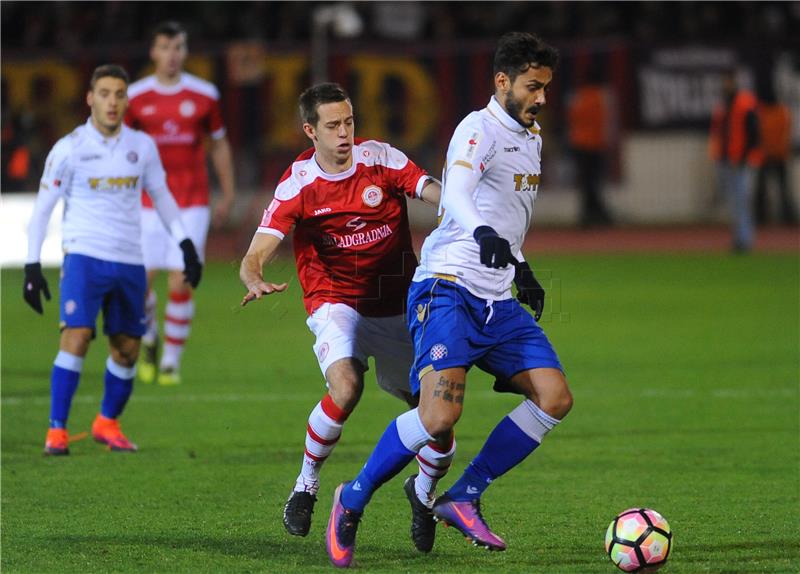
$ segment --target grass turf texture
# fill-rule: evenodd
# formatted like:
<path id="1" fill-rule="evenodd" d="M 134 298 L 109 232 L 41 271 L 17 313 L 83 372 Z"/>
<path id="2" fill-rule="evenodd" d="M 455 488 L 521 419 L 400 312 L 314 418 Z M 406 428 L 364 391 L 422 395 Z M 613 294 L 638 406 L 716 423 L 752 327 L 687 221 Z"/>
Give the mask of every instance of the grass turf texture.
<path id="1" fill-rule="evenodd" d="M 434 552 L 427 557 L 414 552 L 409 537 L 409 510 L 401 482 L 415 469 L 414 464 L 375 494 L 359 531 L 356 560 L 359 570 L 373 572 L 614 572 L 602 548 L 606 526 L 619 511 L 637 505 L 655 508 L 668 518 L 676 538 L 666 572 L 795 572 L 800 559 L 798 392 L 798 261 L 796 255 L 700 256 L 590 256 L 531 258 L 549 294 L 544 325 L 566 367 L 576 401 L 572 413 L 535 454 L 492 486 L 483 499 L 487 521 L 509 542 L 508 552 L 491 554 L 467 545 L 454 529 L 439 528 Z M 283 262 L 269 277 L 292 280 L 290 291 L 241 309 L 236 265 L 210 264 L 197 295 L 198 312 L 183 369 L 184 385 L 174 388 L 138 385 L 123 419 L 123 428 L 141 449 L 137 455 L 110 453 L 89 440 L 74 443 L 69 458 L 42 457 L 49 405 L 49 373 L 57 348 L 57 305 L 51 300 L 42 319 L 25 306 L 20 295 L 21 271 L 2 271 L 2 571 L 7 572 L 301 572 L 330 571 L 324 544 L 324 529 L 335 485 L 356 474 L 388 421 L 403 410 L 402 404 L 378 390 L 371 370 L 362 402 L 347 424 L 341 441 L 323 471 L 323 484 L 310 535 L 304 539 L 287 536 L 281 522 L 282 507 L 299 468 L 306 416 L 323 391 L 291 262 Z M 444 487 L 453 483 L 496 422 L 520 401 L 513 396 L 492 394 L 489 377 L 474 371 L 469 378 L 464 415 L 457 427 L 458 454 Z M 106 343 L 99 338 L 90 350 L 69 423 L 72 433 L 88 430 L 101 398 Z M 57 271 L 46 272 L 57 298 Z"/>

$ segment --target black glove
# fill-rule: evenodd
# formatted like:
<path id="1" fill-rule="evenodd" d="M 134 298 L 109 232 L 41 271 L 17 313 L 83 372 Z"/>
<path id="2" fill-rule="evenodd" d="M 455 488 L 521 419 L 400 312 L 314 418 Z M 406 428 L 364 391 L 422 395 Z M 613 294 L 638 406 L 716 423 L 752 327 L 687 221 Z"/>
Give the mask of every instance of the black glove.
<path id="1" fill-rule="evenodd" d="M 493 228 L 489 226 L 478 226 L 472 235 L 480 247 L 480 262 L 487 267 L 498 268 L 504 268 L 514 260 L 509 243 L 507 240 L 499 236 Z"/>
<path id="2" fill-rule="evenodd" d="M 29 263 L 24 266 L 24 275 L 23 296 L 25 301 L 39 314 L 43 314 L 43 310 L 40 293 L 44 293 L 45 298 L 49 301 L 51 297 L 49 290 L 48 284 L 42 273 L 40 263 Z"/>
<path id="3" fill-rule="evenodd" d="M 194 245 L 189 238 L 182 240 L 179 245 L 183 253 L 185 282 L 189 283 L 193 288 L 197 288 L 201 279 L 203 266 L 200 260 Z"/>
<path id="4" fill-rule="evenodd" d="M 537 323 L 541 317 L 544 307 L 545 295 L 545 291 L 541 285 L 534 276 L 533 272 L 527 262 L 523 261 L 516 265 L 516 271 L 514 281 L 517 291 L 517 298 L 521 303 L 526 304 L 533 310 Z"/>

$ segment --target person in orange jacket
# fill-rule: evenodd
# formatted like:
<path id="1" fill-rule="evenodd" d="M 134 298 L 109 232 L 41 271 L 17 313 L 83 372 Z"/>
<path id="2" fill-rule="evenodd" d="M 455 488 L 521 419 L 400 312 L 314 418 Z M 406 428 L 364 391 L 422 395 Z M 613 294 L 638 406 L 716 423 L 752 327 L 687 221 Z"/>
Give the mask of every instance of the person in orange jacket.
<path id="1" fill-rule="evenodd" d="M 576 90 L 570 99 L 567 112 L 569 142 L 575 162 L 581 197 L 581 211 L 580 222 L 583 227 L 607 226 L 612 224 L 612 218 L 603 200 L 602 195 L 605 177 L 608 150 L 611 143 L 612 115 L 613 111 L 611 94 L 602 76 L 601 68 L 596 65 L 590 69 L 588 78 Z"/>
<path id="2" fill-rule="evenodd" d="M 791 114 L 788 106 L 778 100 L 772 83 L 765 84 L 758 110 L 763 161 L 757 175 L 754 200 L 755 219 L 758 224 L 766 224 L 769 219 L 769 180 L 774 179 L 777 189 L 779 204 L 779 218 L 784 225 L 798 225 L 798 218 L 788 180 L 787 165 L 791 150 Z"/>
<path id="3" fill-rule="evenodd" d="M 722 100 L 713 110 L 710 135 L 710 153 L 713 160 L 717 162 L 720 182 L 725 193 L 731 198 L 734 210 L 733 217 L 733 251 L 738 252 L 746 252 L 752 249 L 754 241 L 754 229 L 750 197 L 750 191 L 754 170 L 761 165 L 761 151 L 759 147 L 759 122 L 757 112 L 757 98 L 750 92 L 739 88 L 735 70 L 724 72 L 722 79 Z"/>

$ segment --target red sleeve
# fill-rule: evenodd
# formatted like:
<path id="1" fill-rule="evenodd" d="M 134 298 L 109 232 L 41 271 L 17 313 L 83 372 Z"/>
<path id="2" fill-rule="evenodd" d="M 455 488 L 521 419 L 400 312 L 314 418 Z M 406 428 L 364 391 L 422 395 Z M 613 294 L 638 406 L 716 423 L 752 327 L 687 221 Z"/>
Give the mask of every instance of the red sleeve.
<path id="1" fill-rule="evenodd" d="M 136 114 L 138 106 L 131 101 L 125 116 L 124 121 L 127 126 L 136 129 L 138 129 Z"/>
<path id="2" fill-rule="evenodd" d="M 275 196 L 264 212 L 257 231 L 277 235 L 282 239 L 290 232 L 295 224 L 302 218 L 303 208 L 300 190 L 297 188 L 297 184 L 291 179 L 291 166 L 286 171 L 275 191 Z"/>
<path id="3" fill-rule="evenodd" d="M 418 197 L 422 187 L 428 175 L 426 171 L 418 166 L 402 152 L 388 145 L 388 159 L 387 163 L 388 169 L 393 186 L 407 196 L 414 198 Z"/>
<path id="4" fill-rule="evenodd" d="M 212 137 L 212 138 L 217 139 L 225 135 L 225 126 L 223 118 L 219 99 L 212 99 L 210 105 L 208 120 L 208 130 Z"/>

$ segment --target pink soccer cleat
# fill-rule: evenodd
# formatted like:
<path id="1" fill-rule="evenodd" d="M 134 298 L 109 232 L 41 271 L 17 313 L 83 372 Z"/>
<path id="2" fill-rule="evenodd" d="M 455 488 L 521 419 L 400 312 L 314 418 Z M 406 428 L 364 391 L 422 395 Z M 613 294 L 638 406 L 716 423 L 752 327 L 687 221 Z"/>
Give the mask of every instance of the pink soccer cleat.
<path id="1" fill-rule="evenodd" d="M 479 499 L 468 501 L 454 501 L 445 494 L 437 499 L 434 503 L 432 511 L 436 520 L 456 528 L 460 531 L 476 546 L 480 546 L 491 550 L 502 551 L 506 549 L 507 545 L 502 539 L 491 531 L 481 514 Z"/>
<path id="2" fill-rule="evenodd" d="M 329 557 L 333 565 L 340 568 L 349 567 L 352 561 L 357 530 L 362 514 L 347 509 L 342 505 L 340 500 L 342 490 L 347 483 L 342 483 L 336 488 L 326 533 L 326 546 Z"/>

